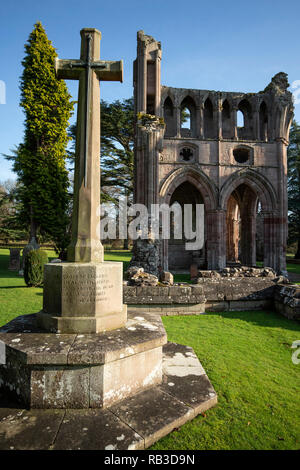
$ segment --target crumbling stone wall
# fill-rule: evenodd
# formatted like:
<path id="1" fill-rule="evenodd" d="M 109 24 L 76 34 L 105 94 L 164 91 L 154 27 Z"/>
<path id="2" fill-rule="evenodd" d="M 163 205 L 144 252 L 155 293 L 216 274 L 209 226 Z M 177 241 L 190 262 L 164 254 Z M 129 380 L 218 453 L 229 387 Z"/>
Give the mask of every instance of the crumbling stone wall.
<path id="1" fill-rule="evenodd" d="M 204 265 L 209 269 L 223 269 L 230 259 L 239 256 L 239 261 L 250 266 L 256 265 L 256 219 L 258 202 L 261 206 L 264 247 L 263 259 L 264 265 L 272 268 L 278 273 L 286 273 L 287 201 L 286 187 L 288 131 L 293 115 L 292 95 L 288 90 L 287 74 L 281 72 L 276 74 L 265 89 L 256 93 L 245 93 L 175 88 L 161 85 L 161 43 L 139 30 L 138 35 L 137 58 L 134 64 L 134 92 L 136 113 L 149 113 L 165 119 L 165 128 L 146 130 L 137 125 L 135 141 L 135 201 L 144 204 L 149 208 L 153 203 L 164 203 L 169 204 L 176 190 L 183 184 L 190 183 L 201 196 L 205 207 L 205 243 L 202 254 L 193 259 L 187 255 L 185 268 L 189 270 L 189 264 L 196 263 Z M 170 257 L 175 255 L 168 241 L 164 240 L 160 246 L 160 265 L 168 272 Z M 240 216 L 239 227 L 232 225 L 233 219 L 230 215 L 230 202 L 233 198 L 238 207 Z M 182 125 L 181 117 L 183 108 L 189 113 L 190 127 Z M 244 125 L 239 127 L 237 121 L 237 112 L 243 113 Z"/>
<path id="2" fill-rule="evenodd" d="M 278 279 L 274 278 L 255 277 L 241 278 L 224 277 L 222 278 L 199 278 L 197 284 L 189 285 L 159 286 L 124 286 L 124 303 L 127 304 L 129 311 L 137 312 L 143 310 L 162 315 L 191 314 L 199 314 L 208 311 L 251 310 L 269 308 L 273 308 L 273 303 Z"/>
<path id="3" fill-rule="evenodd" d="M 275 300 L 274 304 L 277 312 L 285 316 L 290 319 L 300 320 L 300 286 L 294 285 L 285 286 L 279 285 L 281 286 L 277 286 L 275 293 Z"/>

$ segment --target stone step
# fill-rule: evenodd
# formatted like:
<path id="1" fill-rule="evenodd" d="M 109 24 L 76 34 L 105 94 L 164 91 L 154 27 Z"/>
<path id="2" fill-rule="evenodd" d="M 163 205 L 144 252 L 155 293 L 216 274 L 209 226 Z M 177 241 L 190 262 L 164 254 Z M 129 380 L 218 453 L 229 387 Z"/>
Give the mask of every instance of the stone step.
<path id="1" fill-rule="evenodd" d="M 35 449 L 98 450 L 134 450 L 147 448 L 159 439 L 191 420 L 200 413 L 205 411 L 217 404 L 217 395 L 197 357 L 192 348 L 174 343 L 168 343 L 163 349 L 163 369 L 164 373 L 162 384 L 152 387 L 134 395 L 106 409 L 65 410 L 51 409 L 34 409 L 28 410 L 17 408 L 13 408 L 2 400 L 0 404 L 0 450 L 12 449 L 19 450 Z"/>

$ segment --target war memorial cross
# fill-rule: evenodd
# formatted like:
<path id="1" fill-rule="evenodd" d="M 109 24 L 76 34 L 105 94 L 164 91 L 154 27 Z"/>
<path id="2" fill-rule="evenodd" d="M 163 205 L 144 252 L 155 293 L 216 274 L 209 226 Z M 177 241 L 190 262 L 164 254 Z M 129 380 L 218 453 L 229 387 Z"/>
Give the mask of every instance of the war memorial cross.
<path id="1" fill-rule="evenodd" d="M 100 239 L 100 90 L 99 81 L 123 81 L 123 61 L 100 61 L 100 47 L 101 33 L 95 28 L 83 28 L 81 32 L 81 47 L 80 60 L 56 59 L 55 66 L 57 78 L 79 80 L 76 144 L 75 176 L 74 181 L 74 201 L 72 223 L 72 239 L 68 251 L 68 261 L 79 262 L 103 262 L 103 249 Z"/>

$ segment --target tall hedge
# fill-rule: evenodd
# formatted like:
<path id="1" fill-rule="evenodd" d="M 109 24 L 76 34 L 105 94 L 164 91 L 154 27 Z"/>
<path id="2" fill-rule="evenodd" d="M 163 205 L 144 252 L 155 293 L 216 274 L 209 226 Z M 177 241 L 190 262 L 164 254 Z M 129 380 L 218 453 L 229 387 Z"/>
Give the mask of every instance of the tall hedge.
<path id="1" fill-rule="evenodd" d="M 24 279 L 27 286 L 40 287 L 43 283 L 44 266 L 48 261 L 48 257 L 46 252 L 40 249 L 36 250 L 32 250 L 28 252 L 25 259 L 24 274 Z"/>

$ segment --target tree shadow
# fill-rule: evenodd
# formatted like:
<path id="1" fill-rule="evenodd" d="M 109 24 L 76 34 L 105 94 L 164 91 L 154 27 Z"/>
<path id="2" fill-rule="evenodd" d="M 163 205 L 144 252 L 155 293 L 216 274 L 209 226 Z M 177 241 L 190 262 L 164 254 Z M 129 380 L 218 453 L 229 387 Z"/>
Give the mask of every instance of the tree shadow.
<path id="1" fill-rule="evenodd" d="M 25 285 L 23 286 L 2 286 L 1 285 L 0 290 L 5 289 L 14 289 L 23 288 L 27 288 L 27 286 Z"/>

